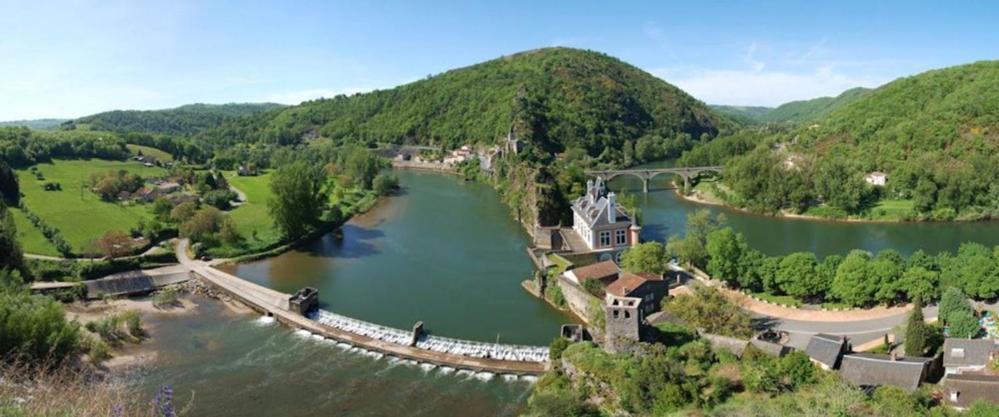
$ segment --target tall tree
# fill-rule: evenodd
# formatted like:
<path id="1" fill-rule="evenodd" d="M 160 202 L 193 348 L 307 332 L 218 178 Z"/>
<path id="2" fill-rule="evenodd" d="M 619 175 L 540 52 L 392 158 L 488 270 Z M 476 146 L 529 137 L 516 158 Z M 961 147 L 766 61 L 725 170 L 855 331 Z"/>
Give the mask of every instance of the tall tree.
<path id="1" fill-rule="evenodd" d="M 18 178 L 15 171 L 0 157 L 0 199 L 7 204 L 15 207 L 19 205 L 20 193 Z"/>
<path id="2" fill-rule="evenodd" d="M 326 185 L 326 177 L 320 167 L 300 161 L 283 166 L 276 170 L 272 176 L 270 185 L 273 196 L 268 202 L 269 212 L 277 227 L 286 237 L 294 239 L 302 236 L 320 224 L 322 214 L 328 203 L 328 189 Z"/>
<path id="3" fill-rule="evenodd" d="M 730 228 L 726 227 L 712 232 L 708 234 L 706 248 L 708 255 L 707 272 L 717 279 L 722 279 L 731 283 L 738 283 L 740 271 L 741 262 L 748 247 L 742 235 L 735 232 Z"/>
<path id="4" fill-rule="evenodd" d="M 6 269 L 19 270 L 23 268 L 23 255 L 21 247 L 17 239 L 17 230 L 12 215 L 6 205 L 0 200 L 0 270 Z"/>
<path id="5" fill-rule="evenodd" d="M 863 306 L 870 305 L 873 301 L 878 288 L 878 283 L 871 278 L 870 265 L 870 254 L 864 251 L 854 250 L 840 263 L 830 289 L 830 293 L 842 302 L 855 306 Z"/>
<path id="6" fill-rule="evenodd" d="M 908 318 L 905 333 L 905 356 L 923 356 L 926 350 L 927 344 L 928 329 L 922 312 L 923 306 L 921 297 L 916 297 L 913 303 L 913 309 Z"/>

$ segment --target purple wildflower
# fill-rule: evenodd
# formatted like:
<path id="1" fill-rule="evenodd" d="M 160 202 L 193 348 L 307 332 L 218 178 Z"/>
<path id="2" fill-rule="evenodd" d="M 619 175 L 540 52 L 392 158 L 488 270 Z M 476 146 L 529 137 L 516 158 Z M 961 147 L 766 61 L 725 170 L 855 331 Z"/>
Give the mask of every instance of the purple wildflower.
<path id="1" fill-rule="evenodd" d="M 154 415 L 158 417 L 176 417 L 176 413 L 173 404 L 173 392 L 171 386 L 164 384 L 154 398 L 153 402 L 154 410 Z"/>

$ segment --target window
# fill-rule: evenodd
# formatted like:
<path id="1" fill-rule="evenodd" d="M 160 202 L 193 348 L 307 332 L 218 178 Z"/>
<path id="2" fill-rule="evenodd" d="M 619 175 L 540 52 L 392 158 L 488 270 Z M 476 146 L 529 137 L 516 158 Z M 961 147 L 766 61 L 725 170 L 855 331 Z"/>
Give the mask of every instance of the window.
<path id="1" fill-rule="evenodd" d="M 600 239 L 599 243 L 601 247 L 611 246 L 611 235 L 610 231 L 601 231 L 599 235 Z"/>
<path id="2" fill-rule="evenodd" d="M 616 245 L 623 245 L 627 244 L 627 231 L 624 229 L 619 229 L 615 231 L 615 241 Z"/>

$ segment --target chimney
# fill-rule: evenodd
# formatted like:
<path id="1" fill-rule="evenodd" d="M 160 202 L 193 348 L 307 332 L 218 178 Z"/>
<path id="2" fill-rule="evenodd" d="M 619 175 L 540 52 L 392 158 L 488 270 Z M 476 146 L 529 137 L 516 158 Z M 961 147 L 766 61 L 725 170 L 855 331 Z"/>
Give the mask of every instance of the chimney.
<path id="1" fill-rule="evenodd" d="M 616 195 L 612 192 L 607 195 L 608 205 L 608 223 L 612 223 L 616 222 Z"/>

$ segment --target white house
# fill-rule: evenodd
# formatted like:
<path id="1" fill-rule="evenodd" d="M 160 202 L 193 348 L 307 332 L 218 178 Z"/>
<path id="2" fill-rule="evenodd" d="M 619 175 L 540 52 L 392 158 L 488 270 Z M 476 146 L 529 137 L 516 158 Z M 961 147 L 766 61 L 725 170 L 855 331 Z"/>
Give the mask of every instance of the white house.
<path id="1" fill-rule="evenodd" d="M 882 172 L 876 171 L 869 173 L 865 176 L 865 181 L 870 184 L 876 186 L 885 186 L 887 179 L 887 174 Z"/>
<path id="2" fill-rule="evenodd" d="M 574 201 L 572 205 L 573 217 L 573 229 L 580 237 L 591 251 L 612 251 L 624 249 L 638 243 L 638 236 L 640 229 L 617 203 L 615 193 L 607 192 L 601 179 L 587 181 L 587 190 L 585 194 Z"/>

